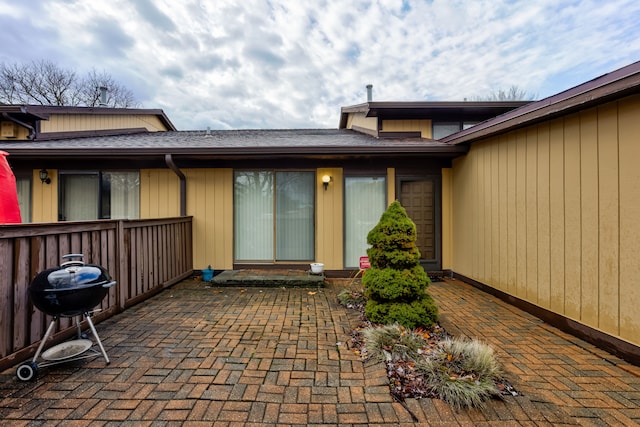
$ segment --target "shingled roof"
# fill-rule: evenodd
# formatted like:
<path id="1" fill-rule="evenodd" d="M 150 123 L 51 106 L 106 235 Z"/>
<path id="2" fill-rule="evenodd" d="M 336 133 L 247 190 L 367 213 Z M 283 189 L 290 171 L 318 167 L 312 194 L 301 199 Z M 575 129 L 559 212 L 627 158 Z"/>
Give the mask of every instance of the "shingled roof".
<path id="1" fill-rule="evenodd" d="M 76 138 L 42 141 L 0 141 L 0 150 L 8 151 L 13 159 L 42 158 L 129 158 L 133 156 L 154 156 L 168 154 L 184 157 L 205 158 L 219 158 L 227 156 L 262 157 L 270 155 L 282 157 L 348 155 L 369 156 L 400 156 L 433 155 L 448 157 L 456 157 L 466 152 L 466 148 L 420 138 L 376 138 L 350 130 L 326 129 L 299 129 L 295 130 L 227 130 L 159 132 L 141 134 Z"/>

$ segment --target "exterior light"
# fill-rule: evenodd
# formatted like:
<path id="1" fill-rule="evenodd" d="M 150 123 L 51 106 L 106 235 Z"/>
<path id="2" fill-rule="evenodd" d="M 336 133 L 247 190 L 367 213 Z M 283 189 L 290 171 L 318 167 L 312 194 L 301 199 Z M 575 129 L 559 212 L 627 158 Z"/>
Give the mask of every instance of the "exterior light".
<path id="1" fill-rule="evenodd" d="M 45 168 L 41 169 L 39 173 L 39 177 L 42 183 L 49 184 L 51 183 L 51 180 L 48 175 L 48 172 Z"/>
<path id="2" fill-rule="evenodd" d="M 322 181 L 324 188 L 325 192 L 326 191 L 330 182 L 332 181 L 332 177 L 329 175 L 325 175 L 322 177 Z"/>

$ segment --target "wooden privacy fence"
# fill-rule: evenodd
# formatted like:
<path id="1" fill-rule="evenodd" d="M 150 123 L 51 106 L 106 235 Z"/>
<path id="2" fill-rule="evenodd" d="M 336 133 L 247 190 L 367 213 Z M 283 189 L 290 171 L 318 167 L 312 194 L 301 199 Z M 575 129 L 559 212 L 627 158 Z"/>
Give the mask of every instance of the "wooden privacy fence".
<path id="1" fill-rule="evenodd" d="M 28 298 L 28 287 L 32 279 L 42 270 L 60 265 L 62 256 L 71 253 L 83 254 L 85 263 L 98 264 L 105 268 L 117 283 L 101 303 L 100 312 L 94 316 L 94 321 L 99 322 L 191 275 L 192 271 L 192 217 L 187 217 L 146 220 L 110 220 L 12 225 L 0 226 L 0 370 L 5 369 L 30 356 L 45 333 L 51 318 L 34 307 Z M 53 341 L 59 341 L 73 335 L 76 330 L 72 318 L 59 318 Z"/>

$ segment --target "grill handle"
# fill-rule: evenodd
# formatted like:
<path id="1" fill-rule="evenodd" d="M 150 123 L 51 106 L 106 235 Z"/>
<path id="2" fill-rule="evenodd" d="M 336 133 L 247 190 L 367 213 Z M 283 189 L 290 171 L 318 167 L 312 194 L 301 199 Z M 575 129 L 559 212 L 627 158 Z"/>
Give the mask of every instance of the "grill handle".
<path id="1" fill-rule="evenodd" d="M 63 261 L 64 260 L 69 260 L 61 263 L 61 267 L 63 267 L 73 265 L 84 265 L 84 255 L 82 254 L 67 254 L 62 256 Z M 74 258 L 79 258 L 77 259 Z"/>

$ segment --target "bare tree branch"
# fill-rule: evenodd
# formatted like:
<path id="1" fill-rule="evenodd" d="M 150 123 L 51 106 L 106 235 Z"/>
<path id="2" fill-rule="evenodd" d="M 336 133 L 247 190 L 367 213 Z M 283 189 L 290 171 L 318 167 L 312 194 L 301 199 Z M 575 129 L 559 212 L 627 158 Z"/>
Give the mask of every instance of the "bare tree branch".
<path id="1" fill-rule="evenodd" d="M 28 64 L 10 64 L 0 63 L 0 103 L 13 104 L 31 104 L 65 106 L 99 106 L 101 102 L 101 87 L 107 87 L 107 96 L 106 105 L 110 107 L 130 108 L 139 106 L 132 91 L 116 82 L 110 75 L 105 72 L 99 73 L 94 69 L 89 72 L 86 77 L 81 78 L 73 71 L 64 69 L 50 61 L 41 60 L 32 62 Z"/>
<path id="2" fill-rule="evenodd" d="M 473 97 L 472 100 L 477 101 L 512 101 L 527 100 L 531 100 L 535 99 L 535 95 L 530 95 L 525 91 L 520 89 L 517 85 L 512 85 L 508 90 L 501 89 L 492 91 L 489 95 L 485 96 L 481 96 Z"/>

